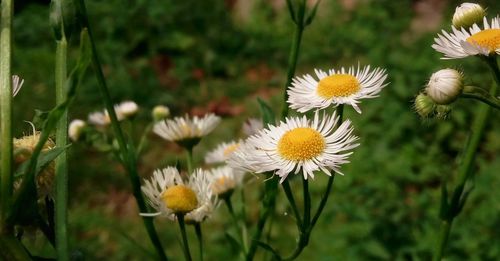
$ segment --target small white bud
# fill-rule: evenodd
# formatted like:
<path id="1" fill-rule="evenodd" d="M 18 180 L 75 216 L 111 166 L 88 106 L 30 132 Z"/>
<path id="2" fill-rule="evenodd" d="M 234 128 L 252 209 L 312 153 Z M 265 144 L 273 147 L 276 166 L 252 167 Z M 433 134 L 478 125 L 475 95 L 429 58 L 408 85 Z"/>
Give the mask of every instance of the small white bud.
<path id="1" fill-rule="evenodd" d="M 119 119 L 121 118 L 123 118 L 121 119 L 130 117 L 134 115 L 138 112 L 139 108 L 137 104 L 135 102 L 131 101 L 125 101 L 117 105 L 115 105 L 115 110 Z"/>
<path id="2" fill-rule="evenodd" d="M 429 81 L 425 89 L 428 96 L 437 104 L 445 105 L 450 103 L 456 100 L 463 90 L 462 74 L 458 71 L 453 69 L 443 69 L 436 72 L 431 76 Z"/>
<path id="3" fill-rule="evenodd" d="M 452 21 L 453 26 L 458 29 L 463 28 L 470 28 L 473 24 L 481 22 L 486 14 L 485 9 L 478 4 L 472 3 L 464 3 L 457 7 L 453 16 Z"/>
<path id="4" fill-rule="evenodd" d="M 68 132 L 68 134 L 71 140 L 75 142 L 78 141 L 82 133 L 84 128 L 86 127 L 86 123 L 82 120 L 78 119 L 74 119 L 69 125 Z"/>
<path id="5" fill-rule="evenodd" d="M 155 122 L 156 121 L 162 120 L 170 116 L 170 111 L 168 107 L 162 105 L 158 105 L 154 107 L 152 111 L 152 116 Z"/>

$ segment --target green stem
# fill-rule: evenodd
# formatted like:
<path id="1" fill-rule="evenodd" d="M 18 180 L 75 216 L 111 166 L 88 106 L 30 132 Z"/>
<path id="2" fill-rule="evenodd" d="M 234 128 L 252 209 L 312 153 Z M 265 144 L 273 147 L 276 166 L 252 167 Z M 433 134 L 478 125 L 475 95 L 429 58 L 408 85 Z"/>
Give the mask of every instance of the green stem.
<path id="1" fill-rule="evenodd" d="M 186 162 L 189 175 L 191 175 L 193 171 L 193 147 L 188 147 L 190 148 L 186 148 Z"/>
<path id="2" fill-rule="evenodd" d="M 500 109 L 500 99 L 492 95 L 486 90 L 485 89 L 473 86 L 465 86 L 463 92 L 461 96 L 463 98 L 469 98 L 478 100 L 483 102 L 493 107 L 493 108 Z"/>
<path id="3" fill-rule="evenodd" d="M 195 232 L 197 237 L 199 248 L 199 255 L 200 261 L 202 261 L 204 260 L 203 255 L 203 239 L 201 225 L 200 223 L 196 223 L 194 226 L 195 228 Z"/>
<path id="4" fill-rule="evenodd" d="M 190 252 L 189 247 L 187 236 L 185 228 L 184 214 L 177 214 L 177 217 L 180 230 L 181 231 L 183 250 L 185 258 L 186 261 L 190 261 L 192 260 Z"/>
<path id="5" fill-rule="evenodd" d="M 131 147 L 127 145 L 125 138 L 117 118 L 113 103 L 110 95 L 102 69 L 99 59 L 92 31 L 89 23 L 85 4 L 83 0 L 78 0 L 76 3 L 77 9 L 80 15 L 79 19 L 83 27 L 88 28 L 88 34 L 92 52 L 91 57 L 92 65 L 96 74 L 98 82 L 99 90 L 111 120 L 111 125 L 119 146 L 122 162 L 128 173 L 133 189 L 133 193 L 139 208 L 139 211 L 143 213 L 147 213 L 148 209 L 140 188 L 140 179 L 137 170 L 136 156 Z M 156 249 L 158 256 L 160 260 L 168 260 L 157 233 L 152 219 L 148 217 L 143 217 L 143 222 L 151 241 Z"/>
<path id="6" fill-rule="evenodd" d="M 13 230 L 6 222 L 12 203 L 12 186 L 13 182 L 12 171 L 12 156 L 13 152 L 12 135 L 12 94 L 11 63 L 12 59 L 11 55 L 12 51 L 11 40 L 12 21 L 13 11 L 13 0 L 2 0 L 1 4 L 0 47 L 0 118 L 1 122 L 0 127 L 0 165 L 1 163 L 0 171 L 1 175 L 0 182 L 0 234 L 10 234 Z"/>
<path id="7" fill-rule="evenodd" d="M 293 194 L 291 190 L 290 185 L 287 179 L 286 178 L 282 184 L 283 189 L 288 200 L 291 206 L 295 216 L 297 225 L 299 229 L 301 229 L 303 224 L 302 221 L 299 211 L 294 198 Z"/>
<path id="8" fill-rule="evenodd" d="M 491 107 L 485 104 L 481 104 L 478 109 L 475 119 L 471 129 L 468 141 L 467 141 L 463 156 L 458 169 L 458 182 L 454 188 L 452 196 L 445 219 L 443 221 L 440 228 L 438 243 L 434 251 L 433 260 L 437 261 L 441 260 L 446 247 L 454 218 L 459 214 L 463 206 L 464 200 L 463 196 L 464 190 L 467 180 L 471 177 L 473 164 L 478 147 L 483 136 L 486 125 L 491 111 Z M 492 70 L 496 83 L 490 90 L 491 95 L 496 96 L 498 92 L 498 88 L 500 84 L 500 71 L 495 57 L 489 57 L 485 59 Z M 442 203 L 447 203 L 443 199 Z"/>
<path id="9" fill-rule="evenodd" d="M 305 230 L 309 228 L 310 226 L 311 206 L 311 199 L 309 189 L 308 180 L 306 179 L 302 179 L 303 181 L 303 189 L 304 209 L 304 214 L 303 230 Z"/>
<path id="10" fill-rule="evenodd" d="M 226 204 L 226 205 L 231 216 L 234 224 L 234 226 L 238 232 L 241 242 L 243 246 L 243 254 L 246 254 L 247 250 L 247 246 L 246 246 L 244 234 L 240 229 L 240 224 L 234 210 L 230 196 L 227 196 L 223 198 L 223 199 Z"/>
<path id="11" fill-rule="evenodd" d="M 68 240 L 67 231 L 67 214 L 68 192 L 68 175 L 67 154 L 65 150 L 55 161 L 55 182 L 56 187 L 55 204 L 56 202 L 55 211 L 56 248 L 58 260 L 69 260 Z M 67 93 L 65 88 L 67 76 L 67 42 L 64 34 L 60 40 L 56 42 L 55 76 L 56 98 L 56 102 L 58 105 L 66 101 L 67 97 Z M 57 126 L 56 135 L 56 147 L 64 147 L 67 145 L 68 133 L 68 123 L 67 110 L 66 110 L 59 121 Z"/>

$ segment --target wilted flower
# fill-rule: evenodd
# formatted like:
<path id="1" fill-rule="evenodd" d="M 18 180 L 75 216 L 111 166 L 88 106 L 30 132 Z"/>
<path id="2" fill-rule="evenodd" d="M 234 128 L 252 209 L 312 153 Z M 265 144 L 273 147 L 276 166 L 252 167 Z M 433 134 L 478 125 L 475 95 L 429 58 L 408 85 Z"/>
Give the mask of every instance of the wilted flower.
<path id="1" fill-rule="evenodd" d="M 442 69 L 432 74 L 428 83 L 425 89 L 427 94 L 435 103 L 440 104 L 448 104 L 456 100 L 462 92 L 463 88 L 462 75 L 459 71 L 452 69 Z"/>
<path id="2" fill-rule="evenodd" d="M 454 27 L 459 28 L 468 28 L 476 23 L 480 23 L 483 19 L 486 14 L 485 9 L 478 4 L 472 3 L 463 3 L 457 7 L 453 16 L 452 23 Z"/>

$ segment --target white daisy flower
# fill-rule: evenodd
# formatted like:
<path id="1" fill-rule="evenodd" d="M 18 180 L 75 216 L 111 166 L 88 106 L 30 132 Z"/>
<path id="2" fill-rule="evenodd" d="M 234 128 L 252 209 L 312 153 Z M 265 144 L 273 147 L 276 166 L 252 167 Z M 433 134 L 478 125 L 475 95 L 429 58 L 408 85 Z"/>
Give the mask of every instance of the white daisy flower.
<path id="1" fill-rule="evenodd" d="M 343 68 L 339 70 L 331 69 L 327 72 L 321 70 L 315 69 L 317 79 L 308 74 L 301 77 L 294 77 L 292 85 L 287 92 L 289 97 L 287 102 L 289 103 L 291 108 L 303 113 L 313 109 L 325 109 L 331 105 L 336 106 L 340 104 L 347 104 L 352 106 L 358 113 L 362 113 L 357 103 L 360 103 L 360 99 L 377 97 L 379 92 L 388 84 L 383 84 L 387 77 L 385 70 L 380 68 L 376 68 L 370 71 L 370 65 L 363 68 L 357 68 L 351 67 L 347 69 Z"/>
<path id="2" fill-rule="evenodd" d="M 78 119 L 74 119 L 69 125 L 68 132 L 68 134 L 71 140 L 75 142 L 78 141 L 83 131 L 87 124 L 82 120 Z"/>
<path id="3" fill-rule="evenodd" d="M 208 134 L 215 129 L 221 120 L 219 117 L 212 113 L 206 115 L 202 118 L 195 116 L 192 119 L 187 116 L 183 117 L 176 117 L 173 119 L 166 119 L 155 124 L 153 130 L 156 134 L 169 141 L 180 142 L 187 140 L 198 140 L 202 137 Z"/>
<path id="4" fill-rule="evenodd" d="M 141 188 L 148 202 L 157 212 L 155 213 L 141 213 L 142 216 L 163 216 L 172 220 L 176 219 L 175 215 L 185 215 L 186 222 L 192 221 L 195 222 L 201 222 L 211 214 L 216 203 L 212 199 L 212 191 L 210 184 L 209 175 L 199 168 L 189 177 L 189 181 L 185 182 L 175 167 L 168 167 L 161 170 L 154 171 L 153 176 L 150 180 L 145 180 L 145 184 Z"/>
<path id="5" fill-rule="evenodd" d="M 338 128 L 335 127 L 339 120 L 335 114 L 328 116 L 324 114 L 321 118 L 317 111 L 312 120 L 308 120 L 305 116 L 288 118 L 277 126 L 270 125 L 255 135 L 248 138 L 244 146 L 235 152 L 229 163 L 232 166 L 253 171 L 258 173 L 272 171 L 276 171 L 277 175 L 281 177 L 281 182 L 292 172 L 296 174 L 302 171 L 305 180 L 309 177 L 314 178 L 314 171 L 320 170 L 331 176 L 330 169 L 340 174 L 340 165 L 349 162 L 348 157 L 353 153 L 348 151 L 360 145 L 354 142 L 359 139 L 353 134 L 353 128 L 349 120 L 344 121 Z"/>
<path id="6" fill-rule="evenodd" d="M 220 163 L 224 163 L 238 147 L 240 145 L 240 141 L 232 141 L 227 143 L 223 143 L 219 145 L 213 150 L 208 153 L 205 157 L 205 161 L 207 164 Z"/>
<path id="7" fill-rule="evenodd" d="M 12 87 L 13 97 L 15 97 L 18 93 L 23 85 L 24 81 L 25 80 L 21 78 L 17 75 L 13 75 L 12 78 Z"/>
<path id="8" fill-rule="evenodd" d="M 438 37 L 434 39 L 436 44 L 431 45 L 435 50 L 444 54 L 443 59 L 455 59 L 478 55 L 488 56 L 497 54 L 500 54 L 500 17 L 496 17 L 491 20 L 490 24 L 486 18 L 483 19 L 483 30 L 476 24 L 475 24 L 467 30 L 462 27 L 460 30 L 453 27 L 451 34 L 443 30 L 442 34 L 438 34 Z"/>
<path id="9" fill-rule="evenodd" d="M 118 116 L 118 118 L 125 118 L 130 117 L 136 114 L 139 109 L 138 105 L 135 102 L 131 101 L 125 101 L 114 106 L 116 112 Z"/>
<path id="10" fill-rule="evenodd" d="M 218 196 L 223 197 L 231 192 L 238 186 L 242 184 L 244 176 L 244 172 L 234 169 L 228 166 L 225 166 L 212 169 L 211 168 L 210 173 L 211 187 L 213 194 Z"/>
<path id="11" fill-rule="evenodd" d="M 246 120 L 243 125 L 243 133 L 244 131 L 245 135 L 250 136 L 255 134 L 261 130 L 263 129 L 263 125 L 262 120 L 255 118 L 250 118 Z"/>

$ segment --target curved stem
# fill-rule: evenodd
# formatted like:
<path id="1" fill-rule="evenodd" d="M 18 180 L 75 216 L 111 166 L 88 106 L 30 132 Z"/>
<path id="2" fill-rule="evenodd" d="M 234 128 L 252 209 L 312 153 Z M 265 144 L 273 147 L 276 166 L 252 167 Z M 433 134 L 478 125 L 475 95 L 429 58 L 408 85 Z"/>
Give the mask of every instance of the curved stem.
<path id="1" fill-rule="evenodd" d="M 197 237 L 199 248 L 199 255 L 200 261 L 202 261 L 204 260 L 203 255 L 203 239 L 201 225 L 200 223 L 196 223 L 194 226 L 195 228 L 195 232 Z"/>
<path id="2" fill-rule="evenodd" d="M 10 234 L 13 230 L 7 223 L 7 216 L 10 211 L 12 202 L 12 186 L 13 182 L 12 171 L 12 157 L 13 153 L 12 132 L 12 101 L 11 58 L 12 49 L 11 38 L 13 7 L 13 0 L 1 0 L 1 7 L 0 44 L 0 120 L 1 118 L 0 131 L 1 140 L 0 147 L 0 176 L 0 234 Z"/>
<path id="3" fill-rule="evenodd" d="M 184 214 L 177 214 L 177 218 L 179 226 L 181 232 L 183 249 L 184 254 L 185 258 L 186 261 L 190 261 L 192 260 L 189 248 L 189 244 L 187 238 L 187 236 L 185 228 Z"/>
<path id="4" fill-rule="evenodd" d="M 68 173 L 67 154 L 64 150 L 55 160 L 55 185 L 56 189 L 55 196 L 55 215 L 56 247 L 58 260 L 69 260 L 68 238 L 67 231 L 67 215 L 68 193 Z M 66 101 L 67 97 L 66 85 L 67 73 L 67 42 L 63 33 L 62 38 L 56 42 L 55 78 L 56 94 L 56 101 L 58 105 Z M 64 147 L 67 145 L 68 135 L 68 121 L 67 110 L 66 110 L 59 121 L 57 126 L 56 135 L 56 147 Z"/>
<path id="5" fill-rule="evenodd" d="M 493 108 L 500 109 L 500 99 L 492 95 L 485 90 L 481 88 L 473 86 L 465 86 L 463 92 L 461 96 L 463 98 L 469 98 L 478 100 L 483 102 L 493 107 Z"/>
<path id="6" fill-rule="evenodd" d="M 433 256 L 433 261 L 440 261 L 446 247 L 454 218 L 459 214 L 465 201 L 463 196 L 466 183 L 472 174 L 472 169 L 475 156 L 484 132 L 485 127 L 491 111 L 491 107 L 485 104 L 481 104 L 476 114 L 475 120 L 471 129 L 468 141 L 467 141 L 458 170 L 458 182 L 454 188 L 447 212 L 440 229 L 438 241 Z M 496 83 L 491 88 L 489 93 L 494 96 L 496 96 L 498 92 L 498 88 L 500 84 L 500 71 L 495 57 L 489 57 L 485 59 L 492 70 Z M 447 204 L 447 201 L 442 200 L 443 204 Z"/>
<path id="7" fill-rule="evenodd" d="M 140 188 L 140 179 L 137 170 L 136 154 L 132 150 L 131 146 L 127 146 L 126 140 L 117 118 L 113 103 L 110 95 L 102 69 L 99 59 L 92 31 L 89 23 L 84 0 L 79 0 L 75 2 L 79 15 L 79 19 L 82 26 L 88 28 L 88 35 L 91 48 L 91 62 L 96 74 L 100 93 L 111 120 L 111 125 L 119 146 L 122 162 L 128 173 L 133 189 L 133 193 L 141 213 L 146 213 L 148 210 Z M 143 217 L 143 222 L 149 237 L 156 250 L 160 260 L 168 260 L 157 233 L 152 219 L 147 217 Z"/>
<path id="8" fill-rule="evenodd" d="M 294 198 L 293 194 L 291 190 L 290 185 L 287 179 L 286 178 L 282 184 L 283 189 L 288 200 L 291 206 L 295 216 L 297 225 L 300 231 L 300 228 L 301 230 L 303 224 L 302 221 L 299 211 Z"/>

